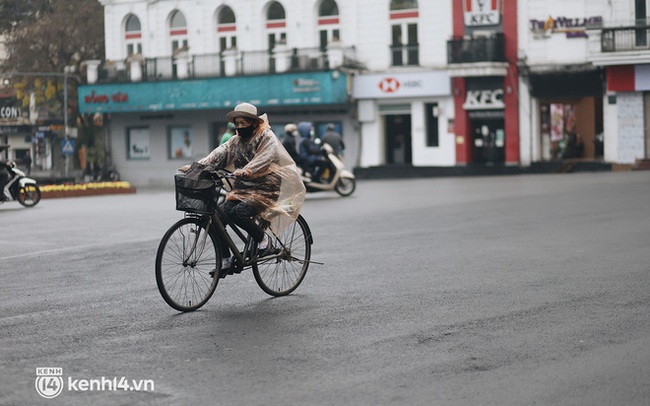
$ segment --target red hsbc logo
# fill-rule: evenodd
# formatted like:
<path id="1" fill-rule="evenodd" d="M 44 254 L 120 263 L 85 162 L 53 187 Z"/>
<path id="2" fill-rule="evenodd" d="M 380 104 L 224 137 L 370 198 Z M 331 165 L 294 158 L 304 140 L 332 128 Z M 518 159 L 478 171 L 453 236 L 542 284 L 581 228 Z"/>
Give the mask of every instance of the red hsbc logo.
<path id="1" fill-rule="evenodd" d="M 391 77 L 387 77 L 387 78 L 382 79 L 379 84 L 379 87 L 382 92 L 387 93 L 392 93 L 396 92 L 399 88 L 400 86 L 400 82 L 396 79 Z"/>

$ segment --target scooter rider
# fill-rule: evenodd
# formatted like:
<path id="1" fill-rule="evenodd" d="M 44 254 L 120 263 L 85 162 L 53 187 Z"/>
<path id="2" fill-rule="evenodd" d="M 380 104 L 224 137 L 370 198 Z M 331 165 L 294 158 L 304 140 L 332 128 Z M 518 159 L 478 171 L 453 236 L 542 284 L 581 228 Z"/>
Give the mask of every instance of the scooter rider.
<path id="1" fill-rule="evenodd" d="M 319 181 L 322 172 L 325 164 L 325 160 L 322 155 L 319 145 L 315 141 L 315 133 L 312 124 L 308 122 L 302 122 L 298 124 L 298 131 L 302 138 L 299 148 L 300 153 L 299 153 L 303 170 L 311 173 L 312 181 Z"/>
<path id="2" fill-rule="evenodd" d="M 297 127 L 294 123 L 290 123 L 284 126 L 285 133 L 282 139 L 282 144 L 285 148 L 289 154 L 298 166 L 302 167 L 301 163 L 302 160 L 298 153 L 298 145 L 296 139 Z"/>
<path id="3" fill-rule="evenodd" d="M 342 136 L 337 132 L 333 123 L 329 123 L 327 126 L 327 130 L 321 138 L 323 143 L 329 144 L 332 147 L 333 151 L 336 155 L 340 155 L 342 150 L 346 147 L 342 139 Z"/>
<path id="4" fill-rule="evenodd" d="M 10 174 L 9 170 L 12 168 L 8 162 L 0 161 L 0 201 L 4 201 L 7 200 L 7 199 L 4 193 L 4 188 L 9 180 L 10 178 Z"/>

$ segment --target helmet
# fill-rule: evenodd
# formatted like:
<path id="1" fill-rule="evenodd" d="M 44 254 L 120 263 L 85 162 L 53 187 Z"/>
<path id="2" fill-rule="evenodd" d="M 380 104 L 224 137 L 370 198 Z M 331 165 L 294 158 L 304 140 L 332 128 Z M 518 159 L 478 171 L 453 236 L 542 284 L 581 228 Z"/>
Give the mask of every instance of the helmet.
<path id="1" fill-rule="evenodd" d="M 235 130 L 236 128 L 235 124 L 232 122 L 228 122 L 227 125 L 227 129 L 230 130 Z"/>
<path id="2" fill-rule="evenodd" d="M 285 133 L 292 133 L 296 131 L 297 131 L 297 127 L 294 123 L 290 123 L 286 125 L 285 125 L 284 129 Z"/>

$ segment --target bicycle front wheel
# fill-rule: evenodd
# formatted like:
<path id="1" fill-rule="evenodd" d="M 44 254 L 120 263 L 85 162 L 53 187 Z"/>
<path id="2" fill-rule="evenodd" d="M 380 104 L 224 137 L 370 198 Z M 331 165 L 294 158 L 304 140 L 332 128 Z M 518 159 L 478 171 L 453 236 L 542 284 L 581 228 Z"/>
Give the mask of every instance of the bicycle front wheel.
<path id="1" fill-rule="evenodd" d="M 281 251 L 268 259 L 262 258 L 251 265 L 255 279 L 262 290 L 273 296 L 282 296 L 287 295 L 294 291 L 303 280 L 308 269 L 311 252 L 312 237 L 308 226 L 303 217 L 299 216 L 296 221 L 276 237 L 272 239 L 273 245 Z"/>
<path id="2" fill-rule="evenodd" d="M 220 270 L 221 256 L 219 245 L 213 233 L 207 232 L 206 228 L 207 220 L 200 218 L 184 218 L 173 225 L 162 238 L 157 252 L 155 268 L 157 286 L 164 300 L 173 308 L 180 311 L 193 311 L 204 305 L 210 298 L 216 289 L 219 279 L 217 275 Z M 211 272 L 216 276 L 213 278 Z"/>

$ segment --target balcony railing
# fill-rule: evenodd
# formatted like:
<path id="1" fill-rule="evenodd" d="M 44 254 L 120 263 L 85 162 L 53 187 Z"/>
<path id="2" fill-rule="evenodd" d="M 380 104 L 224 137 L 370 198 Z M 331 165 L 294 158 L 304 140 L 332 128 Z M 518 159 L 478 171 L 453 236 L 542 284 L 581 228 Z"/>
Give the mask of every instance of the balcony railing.
<path id="1" fill-rule="evenodd" d="M 650 26 L 644 21 L 638 25 L 622 27 L 607 28 L 603 28 L 601 34 L 601 52 L 620 52 L 644 50 L 650 50 Z"/>
<path id="2" fill-rule="evenodd" d="M 506 62 L 505 53 L 505 38 L 503 33 L 496 33 L 488 37 L 458 38 L 447 41 L 448 59 L 448 64 L 474 63 L 485 62 Z"/>
<path id="3" fill-rule="evenodd" d="M 265 50 L 261 51 L 243 51 L 229 50 L 221 53 L 197 55 L 178 54 L 174 57 L 141 58 L 137 60 L 130 59 L 126 61 L 103 61 L 99 66 L 97 83 L 107 83 L 137 81 L 158 81 L 243 76 L 281 73 L 318 71 L 341 68 L 347 68 L 358 69 L 363 67 L 355 58 L 355 47 L 336 47 L 325 50 L 318 48 L 283 48 L 279 47 L 274 52 Z"/>

